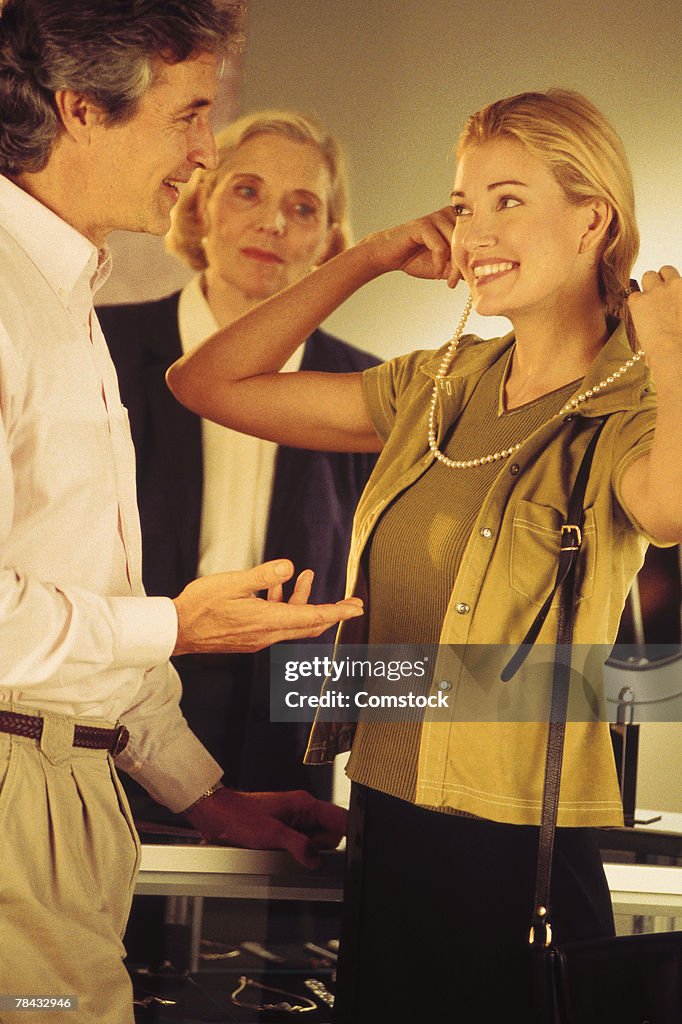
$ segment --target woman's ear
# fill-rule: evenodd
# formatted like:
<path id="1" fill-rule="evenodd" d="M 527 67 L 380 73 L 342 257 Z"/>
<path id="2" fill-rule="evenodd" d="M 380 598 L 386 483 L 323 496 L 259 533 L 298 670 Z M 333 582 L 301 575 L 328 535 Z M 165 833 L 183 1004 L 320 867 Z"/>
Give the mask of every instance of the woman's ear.
<path id="1" fill-rule="evenodd" d="M 579 251 L 583 253 L 596 252 L 600 251 L 604 240 L 614 216 L 614 211 L 611 205 L 607 200 L 600 198 L 594 198 L 584 205 L 584 209 L 587 215 L 584 231 L 581 238 Z"/>

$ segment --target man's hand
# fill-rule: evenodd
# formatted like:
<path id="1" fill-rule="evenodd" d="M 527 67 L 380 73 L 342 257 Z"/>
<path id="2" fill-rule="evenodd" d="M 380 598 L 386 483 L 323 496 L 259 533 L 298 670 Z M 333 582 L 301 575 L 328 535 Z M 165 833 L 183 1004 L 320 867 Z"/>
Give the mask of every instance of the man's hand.
<path id="1" fill-rule="evenodd" d="M 293 576 L 293 565 L 286 558 L 259 565 L 250 570 L 212 575 L 192 581 L 174 601 L 178 618 L 178 633 L 174 654 L 199 653 L 251 653 L 277 642 L 315 637 L 339 622 L 364 614 L 361 599 L 352 598 L 332 604 L 307 605 L 312 575 L 307 569 L 298 579 L 292 596 L 286 604 L 280 600 L 281 584 Z M 260 591 L 268 591 L 269 600 L 255 596 Z"/>
<path id="2" fill-rule="evenodd" d="M 298 862 L 309 868 L 318 867 L 320 862 L 319 851 L 335 849 L 345 833 L 347 813 L 341 807 L 315 798 L 305 791 L 257 793 L 241 793 L 223 787 L 211 796 L 203 800 L 187 813 L 187 818 L 207 841 L 253 849 L 280 849 L 289 851 Z"/>

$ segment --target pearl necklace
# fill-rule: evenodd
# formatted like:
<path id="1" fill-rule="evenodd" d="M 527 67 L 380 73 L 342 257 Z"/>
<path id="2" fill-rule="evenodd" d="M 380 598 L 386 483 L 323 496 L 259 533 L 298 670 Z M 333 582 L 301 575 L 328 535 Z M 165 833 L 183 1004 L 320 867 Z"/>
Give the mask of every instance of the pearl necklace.
<path id="1" fill-rule="evenodd" d="M 470 293 L 453 337 L 442 360 L 434 381 L 433 392 L 430 405 L 428 435 L 429 447 L 435 458 L 447 467 L 453 469 L 469 469 L 499 461 L 509 457 L 521 448 L 523 441 L 508 448 L 499 450 L 491 454 L 468 460 L 453 460 L 446 456 L 437 446 L 436 411 L 438 387 L 443 384 L 446 372 L 455 354 L 467 320 L 472 308 L 472 297 Z M 556 413 L 557 417 L 574 412 L 586 400 L 604 390 L 644 357 L 644 352 L 639 350 L 615 371 L 597 384 L 571 399 Z"/>

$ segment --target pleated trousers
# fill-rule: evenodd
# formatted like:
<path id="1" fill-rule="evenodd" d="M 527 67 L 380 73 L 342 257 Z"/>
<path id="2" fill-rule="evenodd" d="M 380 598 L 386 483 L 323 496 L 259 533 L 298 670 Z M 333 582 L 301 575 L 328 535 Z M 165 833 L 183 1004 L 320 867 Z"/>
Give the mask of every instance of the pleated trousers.
<path id="1" fill-rule="evenodd" d="M 40 741 L 0 732 L 0 994 L 5 996 L 78 998 L 78 1010 L 39 1012 L 0 1010 L 1 1024 L 43 1019 L 51 1024 L 133 1024 L 132 991 L 125 965 L 122 939 L 131 903 L 141 849 L 125 796 L 108 751 L 72 747 L 75 722 L 111 728 L 111 723 L 42 713 L 44 724 Z M 1 705 L 3 709 L 31 713 L 25 706 Z"/>

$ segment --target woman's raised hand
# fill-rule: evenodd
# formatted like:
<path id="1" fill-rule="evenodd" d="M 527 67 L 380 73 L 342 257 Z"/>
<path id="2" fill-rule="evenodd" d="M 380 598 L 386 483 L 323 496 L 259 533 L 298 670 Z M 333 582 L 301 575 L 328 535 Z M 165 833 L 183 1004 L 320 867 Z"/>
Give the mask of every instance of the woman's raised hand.
<path id="1" fill-rule="evenodd" d="M 378 452 L 383 447 L 367 408 L 360 374 L 278 372 L 298 346 L 339 306 L 367 283 L 389 271 L 400 270 L 414 277 L 445 281 L 453 288 L 460 279 L 459 269 L 451 263 L 450 245 L 456 217 L 452 208 L 446 207 L 419 219 L 373 234 L 317 267 L 314 271 L 264 301 L 188 353 L 169 368 L 167 381 L 175 396 L 197 414 L 231 428 L 284 445 L 330 451 Z"/>
<path id="2" fill-rule="evenodd" d="M 363 247 L 379 273 L 395 270 L 400 270 L 413 277 L 434 280 L 445 279 L 452 288 L 460 278 L 459 270 L 451 262 L 451 240 L 456 218 L 452 207 L 446 206 L 430 214 L 392 228 L 373 233 L 357 244 Z"/>
<path id="3" fill-rule="evenodd" d="M 639 342 L 646 355 L 656 389 L 657 406 L 655 436 L 651 450 L 632 463 L 623 474 L 621 488 L 626 507 L 645 533 L 662 543 L 682 544 L 682 505 L 679 500 L 682 489 L 682 363 L 682 279 L 676 267 L 665 265 L 658 272 L 648 271 L 642 276 L 642 292 L 631 293 L 628 303 Z"/>
<path id="4" fill-rule="evenodd" d="M 678 361 L 682 358 L 682 279 L 679 272 L 674 266 L 665 265 L 658 272 L 648 271 L 642 276 L 642 291 L 631 294 L 628 303 L 638 338 L 650 361 L 661 355 L 664 359 L 668 354 Z"/>

